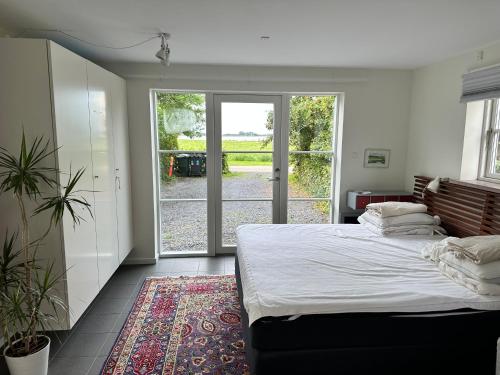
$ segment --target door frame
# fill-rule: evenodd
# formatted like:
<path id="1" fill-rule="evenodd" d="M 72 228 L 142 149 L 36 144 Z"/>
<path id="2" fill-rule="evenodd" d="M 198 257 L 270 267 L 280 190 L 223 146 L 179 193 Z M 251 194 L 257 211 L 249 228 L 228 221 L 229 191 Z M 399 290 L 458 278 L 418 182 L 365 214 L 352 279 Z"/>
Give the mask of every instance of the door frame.
<path id="1" fill-rule="evenodd" d="M 222 194 L 222 148 L 221 115 L 222 103 L 226 102 L 235 103 L 274 103 L 273 141 L 273 177 L 279 176 L 279 180 L 273 182 L 273 194 L 271 199 L 262 199 L 262 201 L 272 201 L 272 223 L 280 223 L 283 217 L 283 212 L 286 212 L 282 205 L 282 201 L 283 191 L 286 200 L 286 193 L 287 179 L 283 180 L 283 156 L 288 157 L 283 152 L 281 145 L 285 144 L 288 151 L 287 142 L 283 143 L 283 134 L 287 135 L 286 129 L 283 129 L 283 104 L 285 95 L 281 94 L 214 93 L 213 96 L 213 121 L 214 149 L 212 154 L 214 163 L 214 171 L 213 180 L 215 187 L 213 199 L 215 206 L 215 254 L 234 254 L 236 250 L 236 246 L 224 246 L 222 235 L 222 207 L 223 203 Z"/>
<path id="2" fill-rule="evenodd" d="M 332 198 L 331 223 L 336 223 L 340 214 L 339 208 L 340 186 L 340 156 L 342 152 L 342 145 L 345 93 L 336 91 L 295 91 L 291 92 L 257 91 L 207 90 L 160 88 L 151 88 L 149 92 L 150 96 L 150 117 L 152 126 L 153 166 L 154 186 L 156 241 L 157 253 L 160 258 L 203 256 L 213 256 L 225 253 L 216 251 L 216 220 L 209 220 L 216 217 L 216 199 L 210 197 L 215 197 L 216 192 L 215 159 L 215 143 L 214 121 L 215 117 L 214 96 L 218 95 L 265 96 L 281 97 L 281 101 L 280 170 L 280 186 L 279 190 L 280 222 L 286 224 L 288 212 L 288 172 L 288 166 L 289 144 L 288 140 L 289 134 L 289 114 L 290 98 L 296 95 L 336 96 L 333 125 L 333 150 L 334 148 L 332 171 Z M 207 253 L 195 253 L 161 254 L 161 218 L 159 202 L 160 195 L 158 187 L 159 169 L 157 153 L 158 147 L 156 115 L 156 92 L 177 93 L 197 93 L 204 94 L 206 99 L 207 173 L 207 247 Z M 232 254 L 235 250 L 231 250 L 225 254 Z"/>

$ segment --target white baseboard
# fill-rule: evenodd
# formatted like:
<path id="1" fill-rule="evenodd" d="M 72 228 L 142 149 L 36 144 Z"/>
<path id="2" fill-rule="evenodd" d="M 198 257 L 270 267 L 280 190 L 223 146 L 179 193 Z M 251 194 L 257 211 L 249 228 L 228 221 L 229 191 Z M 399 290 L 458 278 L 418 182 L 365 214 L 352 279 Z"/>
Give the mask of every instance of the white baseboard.
<path id="1" fill-rule="evenodd" d="M 125 265 L 147 265 L 156 264 L 157 262 L 157 258 L 126 258 L 123 262 L 122 264 Z"/>

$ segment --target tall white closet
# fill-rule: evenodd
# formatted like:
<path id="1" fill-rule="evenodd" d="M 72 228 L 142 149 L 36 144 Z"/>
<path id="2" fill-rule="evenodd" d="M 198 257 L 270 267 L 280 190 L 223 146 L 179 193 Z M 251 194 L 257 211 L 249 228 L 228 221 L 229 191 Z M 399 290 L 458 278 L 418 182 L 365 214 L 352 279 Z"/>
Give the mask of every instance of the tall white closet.
<path id="1" fill-rule="evenodd" d="M 92 207 L 93 217 L 84 210 L 80 211 L 86 220 L 74 228 L 70 217 L 66 216 L 60 226 L 52 231 L 40 251 L 41 256 L 54 261 L 57 270 L 66 272 L 66 276 L 60 287 L 60 293 L 67 303 L 69 308 L 65 319 L 58 328 L 67 329 L 72 327 L 109 279 L 133 247 L 130 191 L 128 129 L 126 105 L 126 88 L 124 80 L 89 61 L 48 40 L 4 38 L 0 42 L 0 145 L 14 152 L 18 151 L 23 128 L 28 140 L 40 135 L 50 139 L 58 150 L 52 163 L 63 171 L 75 171 L 83 166 L 86 170 L 78 187 Z M 17 229 L 18 223 L 17 209 L 12 198 L 4 195 L 0 199 L 0 229 L 4 234 L 7 227 L 12 231 Z M 48 217 L 38 217 L 32 231 L 34 238 L 45 229 Z M 63 185 L 69 176 L 62 173 L 59 177 Z"/>

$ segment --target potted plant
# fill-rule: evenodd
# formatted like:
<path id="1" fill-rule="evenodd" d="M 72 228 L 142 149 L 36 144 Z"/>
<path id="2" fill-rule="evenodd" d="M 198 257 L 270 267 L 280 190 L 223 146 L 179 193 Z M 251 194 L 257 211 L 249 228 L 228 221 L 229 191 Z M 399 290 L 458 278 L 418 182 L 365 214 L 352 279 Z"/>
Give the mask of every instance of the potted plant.
<path id="1" fill-rule="evenodd" d="M 54 163 L 54 154 L 58 151 L 49 147 L 49 141 L 44 142 L 43 137 L 37 137 L 28 146 L 23 132 L 19 153 L 15 155 L 0 146 L 0 194 L 10 194 L 17 204 L 21 220 L 19 233 L 6 231 L 0 261 L 0 322 L 1 334 L 4 344 L 4 355 L 11 375 L 46 375 L 48 370 L 48 361 L 50 346 L 50 338 L 42 334 L 58 319 L 58 314 L 66 309 L 64 301 L 57 296 L 56 285 L 63 275 L 55 273 L 53 261 L 37 256 L 43 252 L 43 241 L 50 232 L 62 219 L 65 212 L 69 212 L 75 226 L 83 219 L 75 212 L 74 205 L 83 206 L 92 215 L 89 203 L 82 197 L 78 196 L 81 191 L 74 189 L 84 172 L 82 168 L 74 174 L 69 171 L 65 185 L 59 181 L 59 177 L 64 177 L 59 169 L 48 166 Z M 50 215 L 44 234 L 36 239 L 30 238 L 30 225 L 35 216 L 47 211 Z"/>

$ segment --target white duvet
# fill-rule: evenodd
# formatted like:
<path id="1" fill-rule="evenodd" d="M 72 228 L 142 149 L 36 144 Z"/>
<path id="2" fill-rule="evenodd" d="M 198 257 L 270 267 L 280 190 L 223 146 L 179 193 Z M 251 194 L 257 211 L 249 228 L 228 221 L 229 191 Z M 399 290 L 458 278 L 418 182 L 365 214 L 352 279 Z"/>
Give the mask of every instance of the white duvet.
<path id="1" fill-rule="evenodd" d="M 489 296 L 479 295 L 442 275 L 436 265 L 422 258 L 420 252 L 425 245 L 445 238 L 440 236 L 414 236 L 384 237 L 376 235 L 360 225 L 309 225 L 243 225 L 237 229 L 238 245 L 237 249 L 244 299 L 243 304 L 249 316 L 249 324 L 264 316 L 284 316 L 327 313 L 360 312 L 408 312 L 443 311 L 465 308 L 488 310 L 500 309 L 500 296 Z"/>

